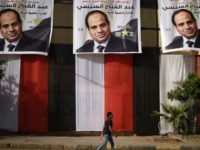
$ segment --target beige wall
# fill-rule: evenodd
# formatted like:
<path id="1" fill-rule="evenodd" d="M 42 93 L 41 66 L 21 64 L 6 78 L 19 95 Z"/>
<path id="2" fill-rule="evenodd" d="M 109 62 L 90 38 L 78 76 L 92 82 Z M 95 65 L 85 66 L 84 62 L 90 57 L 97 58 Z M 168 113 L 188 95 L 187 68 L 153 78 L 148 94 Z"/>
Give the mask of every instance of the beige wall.
<path id="1" fill-rule="evenodd" d="M 142 32 L 141 36 L 142 40 L 142 47 L 157 47 L 158 45 L 158 32 L 157 15 L 157 9 L 152 9 L 142 8 L 141 11 L 141 24 L 142 28 L 141 32 Z"/>
<path id="2" fill-rule="evenodd" d="M 54 13 L 54 27 L 52 37 L 52 43 L 68 44 L 72 44 L 73 42 L 73 5 L 71 4 L 55 4 Z M 141 11 L 141 15 L 142 35 L 142 47 L 157 47 L 158 45 L 158 37 L 157 13 L 157 9 L 152 9 L 142 8 Z"/>
<path id="3" fill-rule="evenodd" d="M 51 41 L 52 43 L 67 44 L 72 44 L 73 42 L 73 9 L 73 5 L 71 4 L 55 4 L 54 7 L 54 21 L 53 19 L 54 26 L 52 35 L 52 39 Z"/>

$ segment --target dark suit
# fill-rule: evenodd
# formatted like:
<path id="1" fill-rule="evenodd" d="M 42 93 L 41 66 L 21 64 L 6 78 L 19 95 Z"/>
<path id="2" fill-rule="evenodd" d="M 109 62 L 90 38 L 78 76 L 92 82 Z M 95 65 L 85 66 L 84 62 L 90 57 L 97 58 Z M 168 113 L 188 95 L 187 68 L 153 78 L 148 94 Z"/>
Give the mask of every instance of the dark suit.
<path id="1" fill-rule="evenodd" d="M 44 41 L 49 42 L 51 30 L 51 18 L 46 18 L 42 20 L 35 28 L 28 30 L 24 31 L 25 34 L 30 37 L 39 39 Z"/>
<path id="2" fill-rule="evenodd" d="M 165 47 L 165 49 L 169 49 L 182 48 L 183 46 L 183 37 L 181 36 L 176 36 L 170 44 Z M 200 48 L 200 30 L 198 30 L 198 34 L 195 42 L 194 45 L 195 48 Z"/>
<path id="3" fill-rule="evenodd" d="M 44 41 L 43 41 L 29 37 L 24 34 L 23 34 L 21 38 L 14 51 L 31 51 L 46 52 L 47 50 L 47 43 Z M 0 51 L 4 51 L 4 49 L 5 39 L 0 39 Z"/>
<path id="4" fill-rule="evenodd" d="M 113 36 L 112 34 L 109 41 L 107 44 L 106 49 L 105 47 L 105 52 L 138 52 L 138 46 L 135 42 L 125 39 L 118 38 Z M 75 51 L 78 53 L 85 52 L 93 52 L 94 45 L 94 41 L 93 40 L 89 40 L 87 41 L 86 41 L 84 45 Z"/>

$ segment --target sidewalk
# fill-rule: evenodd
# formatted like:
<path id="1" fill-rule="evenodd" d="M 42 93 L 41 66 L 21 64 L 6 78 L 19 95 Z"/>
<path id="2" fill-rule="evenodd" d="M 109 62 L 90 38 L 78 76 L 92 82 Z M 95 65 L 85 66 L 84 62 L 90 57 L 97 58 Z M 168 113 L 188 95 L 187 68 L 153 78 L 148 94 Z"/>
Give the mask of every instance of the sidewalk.
<path id="1" fill-rule="evenodd" d="M 46 150 L 44 149 L 65 150 L 96 150 L 97 146 L 101 143 L 102 139 L 101 140 L 99 136 L 68 136 L 60 135 L 62 136 L 52 135 L 0 135 L 0 150 L 13 149 L 27 149 L 25 150 L 35 149 Z M 195 135 L 197 136 L 182 137 L 160 136 L 122 136 L 114 137 L 115 146 L 116 150 L 200 150 L 200 135 Z M 110 149 L 110 144 L 107 144 L 107 149 Z"/>

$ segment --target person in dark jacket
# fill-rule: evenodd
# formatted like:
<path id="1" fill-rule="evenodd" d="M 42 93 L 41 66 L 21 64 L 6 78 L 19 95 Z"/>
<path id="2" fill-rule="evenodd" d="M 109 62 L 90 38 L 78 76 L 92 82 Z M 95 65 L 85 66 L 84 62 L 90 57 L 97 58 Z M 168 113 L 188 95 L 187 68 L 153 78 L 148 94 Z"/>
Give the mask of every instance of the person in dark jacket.
<path id="1" fill-rule="evenodd" d="M 138 45 L 137 43 L 126 38 L 119 38 L 112 35 L 110 27 L 110 23 L 106 14 L 103 12 L 99 10 L 93 10 L 88 13 L 85 18 L 85 24 L 92 39 L 93 40 L 88 40 L 84 43 L 85 44 L 75 51 L 78 53 L 91 52 L 97 53 L 100 52 L 137 52 L 138 50 Z"/>
<path id="2" fill-rule="evenodd" d="M 0 51 L 8 52 L 23 51 L 40 51 L 38 52 L 46 51 L 47 46 L 47 42 L 31 37 L 27 36 L 22 30 L 22 21 L 19 14 L 16 10 L 8 8 L 9 9 L 4 9 L 0 11 L 0 32 L 3 37 L 5 38 L 1 39 L 0 40 Z"/>
<path id="3" fill-rule="evenodd" d="M 172 22 L 175 27 L 177 31 L 178 33 L 179 31 L 180 36 L 176 36 L 170 44 L 165 47 L 165 49 L 169 49 L 182 48 L 189 47 L 200 48 L 200 30 L 198 30 L 197 23 L 197 22 L 193 14 L 193 13 L 186 9 L 182 9 L 175 11 L 172 16 Z"/>

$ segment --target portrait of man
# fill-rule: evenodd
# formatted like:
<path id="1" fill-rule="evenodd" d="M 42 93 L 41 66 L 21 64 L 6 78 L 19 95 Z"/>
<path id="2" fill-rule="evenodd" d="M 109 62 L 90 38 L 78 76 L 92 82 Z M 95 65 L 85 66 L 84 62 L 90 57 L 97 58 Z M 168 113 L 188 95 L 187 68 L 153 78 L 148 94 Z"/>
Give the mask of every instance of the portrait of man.
<path id="1" fill-rule="evenodd" d="M 186 9 L 182 9 L 175 11 L 172 15 L 172 19 L 171 17 L 172 22 L 180 36 L 176 36 L 170 44 L 165 47 L 166 50 L 170 49 L 181 48 L 187 48 L 189 47 L 200 48 L 200 31 L 198 28 L 196 19 L 191 11 L 190 11 Z"/>
<path id="2" fill-rule="evenodd" d="M 46 51 L 47 47 L 47 42 L 45 41 L 39 40 L 38 38 L 34 38 L 26 35 L 23 31 L 22 26 L 22 21 L 20 15 L 16 10 L 8 8 L 9 9 L 4 9 L 0 11 L 0 32 L 3 38 L 4 39 L 0 39 L 0 51 L 7 52 L 33 51 L 37 51 L 39 52 Z"/>
<path id="3" fill-rule="evenodd" d="M 103 12 L 99 10 L 94 10 L 89 12 L 88 12 L 85 18 L 85 24 L 90 36 L 91 36 L 92 39 L 85 42 L 83 46 L 76 50 L 77 53 L 90 52 L 96 53 L 109 52 L 137 52 L 138 50 L 138 45 L 137 43 L 126 38 L 119 38 L 114 36 L 111 31 L 110 27 L 110 23 L 106 14 Z"/>

